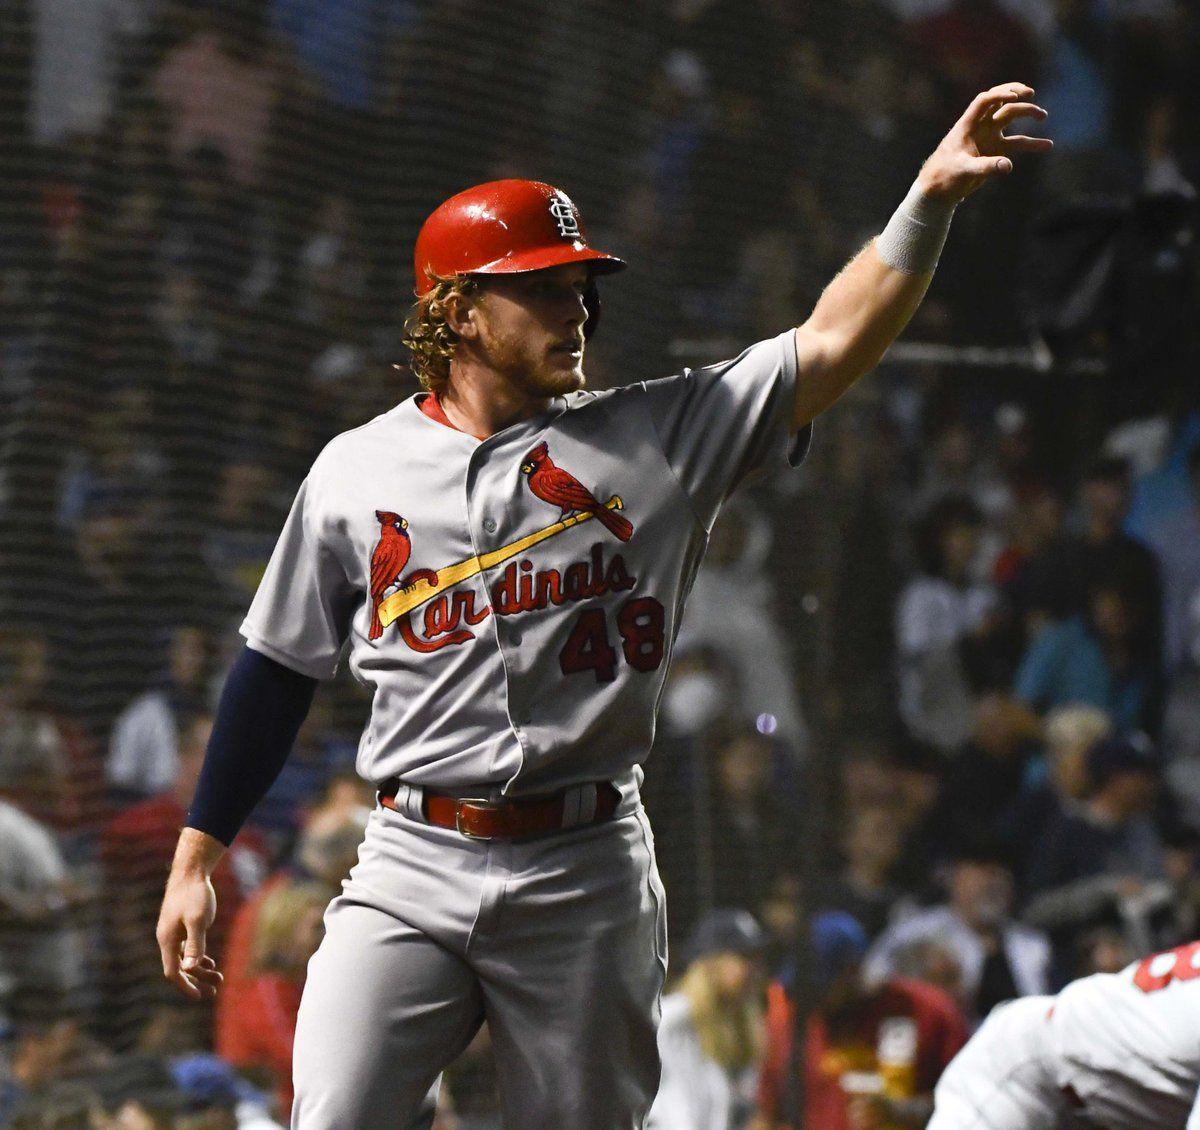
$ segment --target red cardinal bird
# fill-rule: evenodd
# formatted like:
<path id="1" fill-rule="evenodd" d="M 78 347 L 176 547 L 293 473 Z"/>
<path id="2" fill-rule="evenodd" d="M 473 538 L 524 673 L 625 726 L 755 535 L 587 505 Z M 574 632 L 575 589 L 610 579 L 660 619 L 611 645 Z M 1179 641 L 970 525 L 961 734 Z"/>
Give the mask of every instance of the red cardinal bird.
<path id="1" fill-rule="evenodd" d="M 383 634 L 383 626 L 379 618 L 379 607 L 386 590 L 398 581 L 409 559 L 411 551 L 411 541 L 407 532 L 408 522 L 396 513 L 376 510 L 375 514 L 381 525 L 381 535 L 372 555 L 371 567 L 370 592 L 372 603 L 372 617 L 368 636 L 372 640 L 378 639 Z"/>
<path id="2" fill-rule="evenodd" d="M 573 512 L 589 512 L 622 542 L 628 541 L 634 532 L 634 527 L 626 518 L 604 506 L 570 473 L 556 466 L 549 456 L 547 443 L 539 444 L 528 453 L 520 470 L 527 476 L 530 490 L 536 497 L 560 508 L 563 519 Z"/>

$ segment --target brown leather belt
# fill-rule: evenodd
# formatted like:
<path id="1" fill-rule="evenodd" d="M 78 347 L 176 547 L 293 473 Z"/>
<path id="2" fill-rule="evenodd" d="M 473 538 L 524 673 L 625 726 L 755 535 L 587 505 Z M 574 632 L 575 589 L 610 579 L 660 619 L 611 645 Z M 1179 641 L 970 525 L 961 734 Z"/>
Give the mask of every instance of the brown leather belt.
<path id="1" fill-rule="evenodd" d="M 432 825 L 456 830 L 465 837 L 474 840 L 513 840 L 537 837 L 604 822 L 612 818 L 620 801 L 620 791 L 609 782 L 596 782 L 596 806 L 590 818 L 566 822 L 568 795 L 575 792 L 577 787 L 572 787 L 550 794 L 525 798 L 488 799 L 470 795 L 452 794 L 423 790 L 422 811 L 425 818 Z M 400 787 L 400 780 L 392 778 L 379 786 L 379 801 L 386 807 L 396 810 L 395 798 Z"/>

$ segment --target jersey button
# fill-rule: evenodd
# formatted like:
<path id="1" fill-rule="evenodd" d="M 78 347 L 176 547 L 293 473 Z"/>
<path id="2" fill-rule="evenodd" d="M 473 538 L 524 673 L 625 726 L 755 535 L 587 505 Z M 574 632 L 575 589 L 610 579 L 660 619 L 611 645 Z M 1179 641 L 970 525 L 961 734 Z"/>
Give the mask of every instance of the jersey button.
<path id="1" fill-rule="evenodd" d="M 496 523 L 492 518 L 488 518 L 483 521 L 482 525 L 484 530 L 489 533 L 494 533 L 497 527 Z"/>

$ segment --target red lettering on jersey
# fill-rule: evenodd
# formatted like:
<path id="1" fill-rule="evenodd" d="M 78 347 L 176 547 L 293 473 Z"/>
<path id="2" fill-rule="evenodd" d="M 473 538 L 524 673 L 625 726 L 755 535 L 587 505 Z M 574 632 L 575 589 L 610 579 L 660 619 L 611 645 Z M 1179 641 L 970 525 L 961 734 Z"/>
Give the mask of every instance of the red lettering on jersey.
<path id="1" fill-rule="evenodd" d="M 422 639 L 414 630 L 411 620 L 412 612 L 398 620 L 402 639 L 411 649 L 420 653 L 428 653 L 449 645 L 461 643 L 475 636 L 467 629 L 453 630 L 457 624 L 457 615 L 446 611 L 445 596 L 441 595 L 426 608 L 425 621 L 426 632 L 430 635 L 431 624 L 438 631 L 449 633 L 435 639 Z M 436 570 L 417 570 L 405 578 L 405 585 L 410 586 L 423 579 L 436 583 Z"/>
<path id="2" fill-rule="evenodd" d="M 398 619 L 402 639 L 414 652 L 427 653 L 474 639 L 476 634 L 467 627 L 477 625 L 490 615 L 512 616 L 634 588 L 637 581 L 619 553 L 605 563 L 603 545 L 597 543 L 590 548 L 588 560 L 571 563 L 563 573 L 554 568 L 535 571 L 533 563 L 527 559 L 509 564 L 491 589 L 491 605 L 485 603 L 477 612 L 474 590 L 457 589 L 439 594 L 423 606 L 420 633 L 412 622 L 415 610 Z M 406 587 L 423 579 L 436 582 L 436 570 L 417 570 L 405 578 Z M 661 654 L 648 645 L 639 643 L 639 661 L 645 663 L 661 659 Z M 636 630 L 632 620 L 624 632 Z"/>
<path id="3" fill-rule="evenodd" d="M 510 564 L 506 568 L 499 581 L 493 587 L 491 594 L 493 607 L 497 615 L 511 615 L 519 610 L 516 589 L 516 564 Z"/>
<path id="4" fill-rule="evenodd" d="M 564 581 L 564 594 L 566 599 L 573 602 L 585 599 L 591 595 L 588 585 L 587 563 L 574 563 L 567 568 Z"/>
<path id="5" fill-rule="evenodd" d="M 519 593 L 518 606 L 521 611 L 529 612 L 535 610 L 536 606 L 533 590 L 534 581 L 530 574 L 533 568 L 532 562 L 528 560 L 521 560 L 520 567 L 522 573 L 519 584 Z"/>
<path id="6" fill-rule="evenodd" d="M 461 607 L 461 614 L 468 624 L 474 625 L 480 623 L 490 615 L 491 610 L 489 605 L 485 604 L 479 612 L 474 611 L 474 590 L 455 590 L 454 597 L 456 607 Z"/>
<path id="7" fill-rule="evenodd" d="M 1200 940 L 1144 959 L 1135 971 L 1133 982 L 1143 993 L 1151 993 L 1162 990 L 1174 981 L 1184 982 L 1200 977 Z M 1155 974 L 1154 969 L 1163 970 Z M 1168 964 L 1170 958 L 1175 959 Z"/>
<path id="8" fill-rule="evenodd" d="M 537 587 L 536 605 L 539 609 L 544 608 L 549 604 L 560 605 L 563 601 L 559 572 L 555 569 L 551 569 L 537 573 Z"/>
<path id="9" fill-rule="evenodd" d="M 616 592 L 633 588 L 636 578 L 630 575 L 620 554 L 615 554 L 605 576 L 607 586 Z"/>

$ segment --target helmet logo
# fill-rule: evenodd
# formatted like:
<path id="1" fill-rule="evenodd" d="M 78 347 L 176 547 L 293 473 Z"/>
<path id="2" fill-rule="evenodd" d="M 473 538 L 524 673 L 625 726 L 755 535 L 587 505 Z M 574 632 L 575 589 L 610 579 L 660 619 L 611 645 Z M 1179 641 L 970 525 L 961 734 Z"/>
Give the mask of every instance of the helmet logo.
<path id="1" fill-rule="evenodd" d="M 550 200 L 549 210 L 556 223 L 559 235 L 565 239 L 581 239 L 582 235 L 578 225 L 578 219 L 573 205 L 568 197 L 560 191 L 555 191 Z"/>

